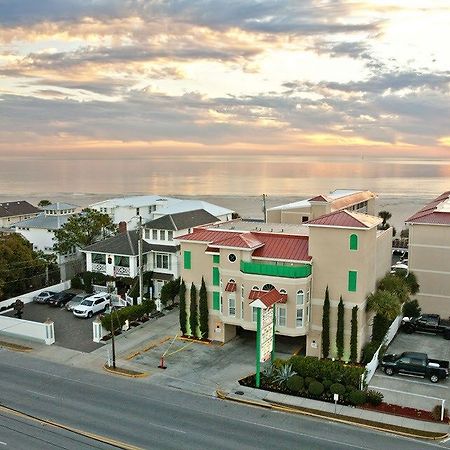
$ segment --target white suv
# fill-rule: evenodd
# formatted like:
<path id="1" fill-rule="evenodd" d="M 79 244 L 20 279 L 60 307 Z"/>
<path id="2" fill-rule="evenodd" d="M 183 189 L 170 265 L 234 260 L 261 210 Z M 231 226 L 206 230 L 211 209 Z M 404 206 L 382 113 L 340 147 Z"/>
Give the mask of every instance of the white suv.
<path id="1" fill-rule="evenodd" d="M 74 316 L 84 318 L 91 318 L 95 314 L 102 311 L 105 311 L 110 303 L 110 298 L 109 294 L 103 293 L 99 293 L 86 298 L 78 305 L 74 307 L 73 312 Z"/>

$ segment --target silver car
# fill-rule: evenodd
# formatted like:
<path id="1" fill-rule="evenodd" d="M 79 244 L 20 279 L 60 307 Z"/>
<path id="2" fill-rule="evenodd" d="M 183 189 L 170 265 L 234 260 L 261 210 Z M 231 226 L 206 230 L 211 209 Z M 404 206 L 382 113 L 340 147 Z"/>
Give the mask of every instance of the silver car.
<path id="1" fill-rule="evenodd" d="M 67 311 L 73 311 L 74 307 L 78 306 L 83 300 L 93 294 L 83 293 L 79 293 L 81 294 L 78 294 L 71 300 L 67 303 L 65 307 Z"/>

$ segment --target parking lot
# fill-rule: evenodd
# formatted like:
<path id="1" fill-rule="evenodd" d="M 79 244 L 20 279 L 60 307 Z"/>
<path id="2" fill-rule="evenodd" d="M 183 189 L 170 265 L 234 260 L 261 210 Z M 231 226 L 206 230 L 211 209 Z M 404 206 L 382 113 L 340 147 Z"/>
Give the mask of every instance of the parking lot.
<path id="1" fill-rule="evenodd" d="M 399 404 L 429 410 L 434 406 L 441 403 L 442 398 L 446 401 L 446 407 L 450 407 L 450 399 L 449 380 L 442 380 L 434 384 L 429 380 L 424 378 L 401 375 L 388 376 L 379 368 L 370 383 L 370 388 L 383 392 L 386 402 L 395 404 Z M 450 341 L 446 340 L 440 335 L 433 335 L 422 333 L 407 334 L 400 331 L 387 349 L 386 353 L 419 352 L 428 354 L 429 358 L 444 360 L 450 360 Z"/>
<path id="2" fill-rule="evenodd" d="M 55 345 L 84 352 L 90 352 L 102 346 L 104 344 L 98 344 L 93 342 L 93 328 L 92 323 L 95 318 L 89 319 L 80 319 L 75 316 L 64 308 L 52 307 L 46 304 L 28 303 L 24 306 L 22 318 L 23 319 L 42 323 L 50 318 L 54 323 L 55 339 Z M 10 311 L 4 315 L 14 317 L 14 311 Z"/>

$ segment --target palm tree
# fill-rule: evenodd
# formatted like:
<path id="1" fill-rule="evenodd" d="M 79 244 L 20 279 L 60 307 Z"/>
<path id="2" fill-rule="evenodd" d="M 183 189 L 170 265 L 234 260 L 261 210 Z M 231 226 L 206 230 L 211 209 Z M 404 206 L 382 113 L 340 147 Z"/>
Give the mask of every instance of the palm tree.
<path id="1" fill-rule="evenodd" d="M 408 286 L 410 294 L 413 295 L 417 294 L 419 292 L 420 286 L 417 280 L 417 279 L 416 275 L 412 272 L 408 272 L 407 276 L 406 276 L 405 280 Z"/>
<path id="2" fill-rule="evenodd" d="M 386 291 L 382 290 L 378 290 L 374 293 L 369 295 L 367 299 L 367 303 L 366 307 L 368 311 L 374 312 L 378 315 L 383 317 L 391 321 L 400 314 L 401 310 L 401 304 L 396 294 Z"/>
<path id="3" fill-rule="evenodd" d="M 382 226 L 385 227 L 386 227 L 387 221 L 388 220 L 392 217 L 391 213 L 387 211 L 383 210 L 378 213 L 378 216 L 383 219 Z"/>
<path id="4" fill-rule="evenodd" d="M 397 297 L 398 301 L 402 304 L 409 300 L 409 297 L 412 293 L 408 282 L 407 282 L 405 277 L 398 276 L 397 274 L 388 274 L 378 281 L 377 286 L 377 291 L 386 291 L 391 293 Z"/>

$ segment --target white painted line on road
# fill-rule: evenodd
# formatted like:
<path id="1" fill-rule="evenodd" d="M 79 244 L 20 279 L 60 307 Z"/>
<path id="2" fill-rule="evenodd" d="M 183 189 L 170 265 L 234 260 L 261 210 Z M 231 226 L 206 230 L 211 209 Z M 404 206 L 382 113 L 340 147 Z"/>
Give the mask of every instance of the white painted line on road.
<path id="1" fill-rule="evenodd" d="M 441 441 L 441 443 L 445 443 L 449 441 L 450 441 L 450 435 L 449 437 Z"/>
<path id="2" fill-rule="evenodd" d="M 411 383 L 423 385 L 430 387 L 444 389 L 448 389 L 448 386 L 445 386 L 441 384 L 430 383 L 417 381 L 409 380 L 405 380 L 406 382 Z M 378 377 L 382 378 L 399 380 L 399 378 L 392 378 L 392 376 L 377 374 Z M 406 374 L 401 374 L 407 376 L 409 376 Z"/>
<path id="3" fill-rule="evenodd" d="M 6 445 L 5 446 L 8 444 L 2 441 L 0 441 L 1 446 L 2 445 Z"/>
<path id="4" fill-rule="evenodd" d="M 402 391 L 398 390 L 385 388 L 377 386 L 371 386 L 371 388 L 383 390 L 396 393 L 405 394 L 409 396 L 415 396 L 430 399 L 438 400 L 442 400 L 441 398 L 433 397 L 425 395 L 420 394 L 416 394 L 409 392 Z"/>
<path id="5" fill-rule="evenodd" d="M 58 397 L 50 395 L 34 391 L 28 390 L 25 391 L 28 392 L 38 395 L 40 395 L 56 399 Z"/>
<path id="6" fill-rule="evenodd" d="M 165 429 L 171 431 L 180 433 L 185 434 L 186 434 L 186 431 L 184 431 L 169 427 L 152 423 L 153 422 L 148 422 L 149 425 L 152 426 Z"/>

